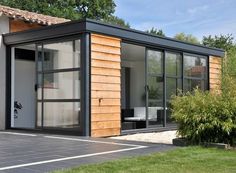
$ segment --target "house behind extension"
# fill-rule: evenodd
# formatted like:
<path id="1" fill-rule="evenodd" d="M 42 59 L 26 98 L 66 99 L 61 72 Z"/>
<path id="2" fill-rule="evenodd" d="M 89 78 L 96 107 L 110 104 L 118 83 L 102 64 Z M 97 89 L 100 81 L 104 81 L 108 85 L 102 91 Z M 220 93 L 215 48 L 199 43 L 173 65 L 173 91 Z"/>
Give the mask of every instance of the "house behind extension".
<path id="1" fill-rule="evenodd" d="M 187 43 L 169 38 L 157 36 L 143 32 L 103 23 L 89 19 L 78 21 L 71 21 L 64 19 L 47 16 L 2 6 L 0 6 L 0 97 L 0 130 L 17 129 L 47 131 L 97 137 L 113 136 L 117 135 L 141 132 L 175 129 L 176 125 L 171 118 L 170 100 L 171 96 L 177 94 L 178 90 L 189 91 L 198 86 L 201 90 L 217 90 L 220 82 L 221 61 L 224 56 L 224 50 Z"/>

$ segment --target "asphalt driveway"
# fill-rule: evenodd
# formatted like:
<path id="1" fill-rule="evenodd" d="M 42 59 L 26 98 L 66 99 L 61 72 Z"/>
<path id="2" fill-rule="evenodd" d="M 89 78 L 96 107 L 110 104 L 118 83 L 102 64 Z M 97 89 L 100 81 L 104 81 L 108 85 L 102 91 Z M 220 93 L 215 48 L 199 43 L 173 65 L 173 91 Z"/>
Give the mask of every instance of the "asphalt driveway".
<path id="1" fill-rule="evenodd" d="M 153 144 L 149 143 L 117 140 L 100 138 L 90 138 L 74 136 L 51 135 L 14 132 L 8 132 L 4 131 L 0 133 L 0 173 L 7 173 L 11 172 L 18 173 L 26 173 L 30 172 L 34 173 L 45 172 L 49 172 L 55 170 L 74 167 L 84 164 L 98 163 L 120 158 L 147 154 L 173 149 L 175 146 L 163 144 Z"/>

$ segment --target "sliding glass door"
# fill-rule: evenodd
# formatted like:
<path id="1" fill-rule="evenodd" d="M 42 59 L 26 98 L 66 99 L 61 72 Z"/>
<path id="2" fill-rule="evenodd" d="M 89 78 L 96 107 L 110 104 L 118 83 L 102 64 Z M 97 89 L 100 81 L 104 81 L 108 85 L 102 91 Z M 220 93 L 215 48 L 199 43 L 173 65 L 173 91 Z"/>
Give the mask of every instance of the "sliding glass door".
<path id="1" fill-rule="evenodd" d="M 163 125 L 164 121 L 164 78 L 163 57 L 163 52 L 154 50 L 147 50 L 147 60 L 146 58 L 147 64 L 146 62 L 147 74 L 146 78 L 147 84 L 147 88 L 146 92 L 147 98 L 147 117 L 148 125 Z"/>
<path id="2" fill-rule="evenodd" d="M 147 96 L 147 115 L 148 113 L 147 119 L 149 127 L 154 125 L 163 126 L 167 125 L 172 124 L 171 111 L 170 101 L 172 96 L 178 94 L 178 90 L 182 90 L 182 57 L 180 53 L 172 52 L 168 51 L 152 50 L 148 49 L 147 52 L 146 64 L 146 68 L 147 74 L 146 72 Z"/>
<path id="3" fill-rule="evenodd" d="M 122 60 L 121 79 L 122 83 L 121 88 L 121 99 L 122 109 L 121 113 L 122 129 L 124 130 L 165 127 L 172 127 L 176 125 L 172 118 L 171 98 L 181 92 L 191 91 L 197 87 L 203 90 L 207 89 L 207 57 L 199 55 L 190 54 L 173 50 L 157 49 L 153 49 L 126 43 L 122 43 Z"/>
<path id="4" fill-rule="evenodd" d="M 43 44 L 37 46 L 37 71 L 36 69 L 37 77 L 37 127 L 42 128 L 55 128 L 72 129 L 80 127 L 80 40 L 76 40 L 72 41 L 62 42 L 57 43 Z"/>

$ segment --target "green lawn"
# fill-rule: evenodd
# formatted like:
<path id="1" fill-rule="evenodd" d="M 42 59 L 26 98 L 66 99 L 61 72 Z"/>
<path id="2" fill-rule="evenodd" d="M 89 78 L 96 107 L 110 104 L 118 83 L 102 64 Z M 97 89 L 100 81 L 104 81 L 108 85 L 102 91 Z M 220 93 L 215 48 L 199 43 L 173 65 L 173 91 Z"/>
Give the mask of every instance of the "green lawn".
<path id="1" fill-rule="evenodd" d="M 87 165 L 76 168 L 70 170 L 60 171 L 55 172 L 58 173 L 127 173 L 188 173 L 236 173 L 236 151 L 229 151 L 218 149 L 213 149 L 197 147 L 189 147 L 185 148 L 181 148 L 167 152 L 160 153 L 156 153 L 151 155 L 124 159 L 116 161 L 112 161 L 101 164 Z"/>

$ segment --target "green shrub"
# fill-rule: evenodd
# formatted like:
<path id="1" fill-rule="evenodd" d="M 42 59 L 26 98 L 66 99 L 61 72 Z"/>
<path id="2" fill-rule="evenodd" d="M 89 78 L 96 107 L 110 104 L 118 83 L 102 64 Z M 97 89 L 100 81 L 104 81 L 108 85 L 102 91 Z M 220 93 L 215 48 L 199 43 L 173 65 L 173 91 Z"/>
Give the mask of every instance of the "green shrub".
<path id="1" fill-rule="evenodd" d="M 199 144 L 201 142 L 221 142 L 231 144 L 235 143 L 236 137 L 236 84 L 232 78 L 227 77 L 222 81 L 227 83 L 227 85 L 223 85 L 220 93 L 205 91 L 201 91 L 198 89 L 196 89 L 192 92 L 188 92 L 179 96 L 174 96 L 171 101 L 172 107 L 172 116 L 178 124 L 178 134 L 181 136 L 187 138 L 191 142 L 195 144 Z"/>

